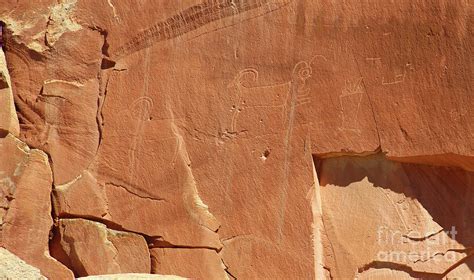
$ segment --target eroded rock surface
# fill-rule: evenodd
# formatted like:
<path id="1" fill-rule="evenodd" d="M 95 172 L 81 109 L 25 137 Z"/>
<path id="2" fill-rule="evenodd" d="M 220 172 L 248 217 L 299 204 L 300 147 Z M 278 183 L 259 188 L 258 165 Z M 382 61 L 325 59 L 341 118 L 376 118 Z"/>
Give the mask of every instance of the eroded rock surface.
<path id="1" fill-rule="evenodd" d="M 41 280 L 46 279 L 41 273 L 39 269 L 32 266 L 28 264 L 4 248 L 0 248 L 0 278 L 5 279 L 32 279 Z"/>
<path id="2" fill-rule="evenodd" d="M 59 228 L 56 238 L 52 244 L 52 255 L 73 270 L 76 276 L 81 276 L 124 273 L 150 273 L 150 255 L 146 241 L 141 235 L 107 229 L 104 224 L 83 219 L 61 219 L 59 223 Z"/>
<path id="3" fill-rule="evenodd" d="M 2 108 L 0 112 L 0 134 L 2 137 L 9 133 L 18 136 L 20 131 L 19 124 L 15 108 L 10 77 L 5 58 L 5 54 L 0 49 L 0 103 Z"/>
<path id="4" fill-rule="evenodd" d="M 188 278 L 185 278 L 173 275 L 168 275 L 146 274 L 141 274 L 128 273 L 124 274 L 100 275 L 96 276 L 80 277 L 76 279 L 91 280 L 183 280 Z"/>
<path id="5" fill-rule="evenodd" d="M 158 274 L 173 274 L 189 278 L 206 279 L 230 279 L 225 271 L 226 268 L 217 252 L 213 250 L 196 248 L 189 249 L 183 248 L 154 248 L 150 250 L 152 259 L 152 272 Z M 176 262 L 175 260 L 180 260 L 180 262 Z"/>
<path id="6" fill-rule="evenodd" d="M 266 279 L 384 278 L 472 276 L 472 196 L 474 164 L 473 55 L 473 5 L 467 1 L 362 1 L 248 0 L 124 1 L 43 0 L 35 2 L 4 0 L 0 8 L 4 54 L 0 51 L 0 145 L 8 160 L 0 161 L 2 221 L 2 244 L 53 280 L 98 274 L 150 271 L 193 278 Z M 378 260 L 384 252 L 410 254 L 393 261 Z M 53 218 L 56 222 L 51 233 L 50 251 L 70 269 L 49 257 L 48 240 Z M 390 236 L 388 244 L 380 244 L 379 233 Z M 454 227 L 458 233 L 454 238 L 449 232 Z M 442 244 L 432 245 L 443 237 Z"/>
<path id="7" fill-rule="evenodd" d="M 72 273 L 59 262 L 50 256 L 48 246 L 50 232 L 53 222 L 51 215 L 51 200 L 50 196 L 52 185 L 52 176 L 47 155 L 41 151 L 31 148 L 9 133 L 5 138 L 0 138 L 0 154 L 6 158 L 0 162 L 0 188 L 1 192 L 0 227 L 0 246 L 5 248 L 29 264 L 40 269 L 42 274 L 51 279 L 68 279 L 73 277 Z"/>
<path id="8" fill-rule="evenodd" d="M 474 202 L 474 173 L 451 167 L 441 167 L 393 162 L 388 160 L 381 154 L 362 157 L 342 157 L 317 160 L 316 168 L 319 179 L 322 217 L 321 255 L 327 268 L 336 279 L 360 277 L 364 279 L 370 275 L 389 275 L 387 269 L 408 273 L 410 277 L 426 279 L 441 279 L 474 255 L 474 235 L 470 229 L 474 227 L 474 220 L 470 218 L 474 214 L 472 206 Z"/>

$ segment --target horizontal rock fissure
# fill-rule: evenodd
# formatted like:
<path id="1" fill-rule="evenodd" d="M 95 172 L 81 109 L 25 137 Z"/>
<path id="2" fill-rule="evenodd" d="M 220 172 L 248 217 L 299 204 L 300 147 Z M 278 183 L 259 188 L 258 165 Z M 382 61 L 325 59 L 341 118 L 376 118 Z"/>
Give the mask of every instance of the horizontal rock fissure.
<path id="1" fill-rule="evenodd" d="M 421 262 L 427 262 L 431 260 L 437 256 L 443 256 L 450 252 L 461 253 L 466 253 L 468 254 L 473 251 L 472 250 L 471 248 L 466 248 L 468 249 L 449 249 L 443 252 L 438 252 L 434 254 L 429 258 L 425 260 L 419 259 L 414 262 L 414 263 Z"/>
<path id="2" fill-rule="evenodd" d="M 150 236 L 143 233 L 130 230 L 127 229 L 121 226 L 121 225 L 108 220 L 97 218 L 99 217 L 81 215 L 67 214 L 62 214 L 56 217 L 55 216 L 55 220 L 68 219 L 82 219 L 100 223 L 105 225 L 108 229 L 119 231 L 136 234 L 143 236 L 147 242 L 151 242 L 158 239 L 158 240 L 162 238 L 161 236 Z"/>
<path id="3" fill-rule="evenodd" d="M 252 236 L 252 234 L 241 234 L 237 235 L 234 235 L 229 237 L 223 238 L 222 238 L 219 240 L 223 243 L 228 242 L 234 239 L 244 237 Z"/>
<path id="4" fill-rule="evenodd" d="M 369 263 L 358 269 L 359 274 L 369 270 L 370 269 L 381 269 L 385 268 L 395 270 L 402 271 L 407 273 L 412 277 L 416 279 L 440 279 L 443 275 L 443 273 L 439 274 L 440 273 L 421 272 L 415 271 L 409 266 L 397 263 L 380 261 L 374 261 L 370 263 Z"/>
<path id="5" fill-rule="evenodd" d="M 204 249 L 216 251 L 218 254 L 221 250 L 221 248 L 217 248 L 205 246 L 199 246 L 185 245 L 173 244 L 169 242 L 164 240 L 162 236 L 152 236 L 145 234 L 141 232 L 134 231 L 124 228 L 120 225 L 111 221 L 91 216 L 76 215 L 68 214 L 64 214 L 57 217 L 56 216 L 56 220 L 67 219 L 82 219 L 100 223 L 105 225 L 108 229 L 141 235 L 143 237 L 144 237 L 148 244 L 150 249 L 153 248 L 165 248 L 188 249 Z"/>
<path id="6" fill-rule="evenodd" d="M 441 229 L 436 232 L 435 232 L 423 237 L 413 237 L 405 234 L 403 235 L 402 236 L 409 239 L 413 241 L 424 241 L 441 233 L 445 230 L 443 229 Z"/>
<path id="7" fill-rule="evenodd" d="M 149 242 L 149 247 L 150 249 L 155 248 L 159 248 L 178 249 L 201 249 L 210 250 L 214 251 L 218 253 L 223 249 L 221 248 L 216 248 L 205 246 L 198 246 L 182 245 L 178 245 L 162 240 L 156 240 L 150 244 Z"/>
<path id="8" fill-rule="evenodd" d="M 120 184 L 112 183 L 113 182 L 108 182 L 104 184 L 106 185 L 110 185 L 123 189 L 129 193 L 133 195 L 143 199 L 147 199 L 159 202 L 168 202 L 166 199 L 162 198 L 156 198 L 151 196 L 147 196 L 141 195 L 137 193 L 132 191 L 128 188 L 127 187 Z"/>

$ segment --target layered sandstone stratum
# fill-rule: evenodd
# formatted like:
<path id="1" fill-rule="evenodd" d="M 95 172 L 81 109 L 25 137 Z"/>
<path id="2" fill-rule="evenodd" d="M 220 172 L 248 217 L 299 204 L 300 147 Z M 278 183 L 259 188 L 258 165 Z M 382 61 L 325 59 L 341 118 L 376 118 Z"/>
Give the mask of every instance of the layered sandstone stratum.
<path id="1" fill-rule="evenodd" d="M 17 279 L 170 279 L 474 279 L 474 1 L 465 0 L 378 0 L 356 1 L 314 0 L 141 0 L 43 0 L 31 1 L 1 0 L 2 46 L 0 61 L 0 248 L 0 278 Z"/>

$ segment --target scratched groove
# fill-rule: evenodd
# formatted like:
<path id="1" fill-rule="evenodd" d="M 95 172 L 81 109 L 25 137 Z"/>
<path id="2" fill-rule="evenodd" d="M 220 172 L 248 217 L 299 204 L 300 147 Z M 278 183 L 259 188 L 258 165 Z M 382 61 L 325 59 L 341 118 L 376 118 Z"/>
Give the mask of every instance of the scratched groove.
<path id="1" fill-rule="evenodd" d="M 139 33 L 124 45 L 120 47 L 112 54 L 112 58 L 119 59 L 141 50 L 150 46 L 157 42 L 169 40 L 180 36 L 213 22 L 259 8 L 267 8 L 271 10 L 278 9 L 288 4 L 291 1 L 261 0 L 209 0 L 190 7 L 170 17 L 163 21 L 157 23 L 144 31 Z"/>

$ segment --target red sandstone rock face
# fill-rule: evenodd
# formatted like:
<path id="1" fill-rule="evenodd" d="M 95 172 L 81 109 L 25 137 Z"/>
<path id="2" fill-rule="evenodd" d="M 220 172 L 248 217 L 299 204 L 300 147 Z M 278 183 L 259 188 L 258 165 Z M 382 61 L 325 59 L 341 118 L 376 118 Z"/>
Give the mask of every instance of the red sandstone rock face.
<path id="1" fill-rule="evenodd" d="M 76 279 L 89 280 L 182 280 L 189 279 L 183 277 L 172 275 L 166 275 L 148 274 L 126 273 L 124 274 L 112 274 L 96 276 L 81 277 Z"/>
<path id="2" fill-rule="evenodd" d="M 99 274 L 132 272 L 169 274 L 204 279 L 302 279 L 347 278 L 370 279 L 471 276 L 472 245 L 471 193 L 474 167 L 474 132 L 472 55 L 472 5 L 464 1 L 376 1 L 354 2 L 288 0 L 180 1 L 114 1 L 44 0 L 31 3 L 7 0 L 0 6 L 0 20 L 4 22 L 5 61 L 0 53 L 0 132 L 7 160 L 0 163 L 0 173 L 13 178 L 16 163 L 29 164 L 13 198 L 10 181 L 2 181 L 2 215 L 15 221 L 2 226 L 2 244 L 52 279 Z M 405 242 L 381 244 L 377 232 L 399 234 Z M 380 252 L 410 253 L 415 255 L 403 259 L 380 261 Z M 70 270 L 50 258 L 46 244 L 53 217 L 56 221 L 50 243 L 51 253 Z M 39 241 L 23 242 L 14 250 L 25 230 L 38 233 L 24 238 Z M 444 232 L 453 226 L 460 234 L 454 239 Z M 429 240 L 442 237 L 450 241 L 434 246 Z M 7 231 L 17 226 L 18 237 Z M 435 256 L 420 254 L 430 250 Z"/>
<path id="3" fill-rule="evenodd" d="M 9 132 L 18 137 L 19 131 L 19 125 L 17 116 L 15 110 L 12 91 L 10 78 L 9 73 L 5 59 L 4 53 L 0 50 L 0 104 L 2 104 L 2 109 L 0 113 L 0 133 L 4 136 Z"/>
<path id="4" fill-rule="evenodd" d="M 471 230 L 474 220 L 470 218 L 474 213 L 471 206 L 473 202 L 474 174 L 454 168 L 398 163 L 389 161 L 381 154 L 364 157 L 340 157 L 317 161 L 317 172 L 319 177 L 322 218 L 321 241 L 327 245 L 318 252 L 334 278 L 368 277 L 374 269 L 391 269 L 409 273 L 410 277 L 433 278 L 440 278 L 447 275 L 473 254 L 474 235 Z"/>
<path id="5" fill-rule="evenodd" d="M 3 279 L 36 279 L 41 280 L 46 279 L 42 274 L 41 276 L 40 270 L 26 263 L 22 260 L 4 248 L 0 248 L 0 277 Z"/>
<path id="6" fill-rule="evenodd" d="M 50 194 L 52 186 L 52 177 L 46 154 L 38 150 L 30 150 L 27 145 L 10 134 L 0 140 L 0 154 L 5 155 L 7 160 L 0 161 L 0 185 L 2 197 L 1 204 L 1 210 L 0 245 L 28 263 L 40 269 L 42 274 L 51 279 L 66 279 L 72 277 L 72 273 L 49 255 L 48 244 L 49 235 L 52 224 Z"/>
<path id="7" fill-rule="evenodd" d="M 59 226 L 57 238 L 59 240 L 55 242 L 52 249 L 53 255 L 67 265 L 79 276 L 124 273 L 150 273 L 150 256 L 147 244 L 145 240 L 141 235 L 130 233 L 111 230 L 107 229 L 103 224 L 82 219 L 61 219 Z"/>
<path id="8" fill-rule="evenodd" d="M 200 279 L 224 279 L 228 278 L 225 271 L 226 268 L 224 264 L 216 251 L 207 249 L 169 248 L 154 248 L 150 250 L 152 263 L 152 272 L 158 274 L 175 274 Z M 178 262 L 175 260 L 181 260 Z"/>

